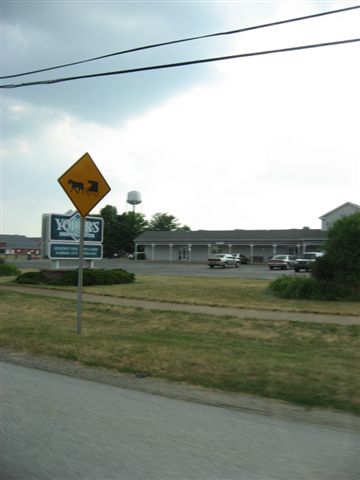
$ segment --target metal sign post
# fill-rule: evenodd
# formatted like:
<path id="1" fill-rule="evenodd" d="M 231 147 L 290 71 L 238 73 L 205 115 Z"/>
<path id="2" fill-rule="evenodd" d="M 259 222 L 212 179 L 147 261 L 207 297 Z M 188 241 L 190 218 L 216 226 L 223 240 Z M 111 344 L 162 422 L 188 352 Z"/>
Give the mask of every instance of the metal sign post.
<path id="1" fill-rule="evenodd" d="M 82 300 L 83 274 L 84 247 L 85 225 L 85 218 L 95 206 L 110 190 L 109 186 L 99 170 L 88 153 L 86 153 L 57 180 L 58 181 L 80 214 L 79 264 L 78 275 L 77 314 L 77 333 L 81 334 Z"/>
<path id="2" fill-rule="evenodd" d="M 80 218 L 80 228 L 79 251 L 79 261 L 78 278 L 77 301 L 77 334 L 81 334 L 81 329 L 82 307 L 82 298 L 83 276 L 83 270 L 84 248 L 84 241 L 85 221 L 85 217 L 81 215 Z"/>

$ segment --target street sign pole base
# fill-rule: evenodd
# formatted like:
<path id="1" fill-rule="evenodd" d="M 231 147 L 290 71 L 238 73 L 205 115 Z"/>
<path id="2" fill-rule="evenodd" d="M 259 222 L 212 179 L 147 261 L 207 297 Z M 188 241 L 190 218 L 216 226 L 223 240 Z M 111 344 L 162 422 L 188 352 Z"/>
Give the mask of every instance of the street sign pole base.
<path id="1" fill-rule="evenodd" d="M 82 307 L 82 298 L 83 276 L 83 268 L 84 246 L 84 239 L 85 221 L 85 217 L 81 215 L 80 218 L 80 234 L 79 255 L 79 259 L 78 280 L 77 303 L 77 334 L 81 334 Z"/>

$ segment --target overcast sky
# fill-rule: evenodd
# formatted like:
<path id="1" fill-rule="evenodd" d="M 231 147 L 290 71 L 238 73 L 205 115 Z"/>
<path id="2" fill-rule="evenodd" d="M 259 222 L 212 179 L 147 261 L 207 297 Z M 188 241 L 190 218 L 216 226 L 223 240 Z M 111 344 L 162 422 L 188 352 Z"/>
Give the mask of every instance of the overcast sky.
<path id="1" fill-rule="evenodd" d="M 360 43 L 246 58 L 169 69 L 53 84 L 1 90 L 1 233 L 40 236 L 42 213 L 63 213 L 74 207 L 56 180 L 87 151 L 111 187 L 111 191 L 91 212 L 97 214 L 104 205 L 115 205 L 120 213 L 132 209 L 126 202 L 128 191 L 138 190 L 144 202 L 136 209 L 149 219 L 157 212 L 168 212 L 192 229 L 224 230 L 239 229 L 320 228 L 319 216 L 348 201 L 360 204 L 360 118 Z M 155 1 L 5 1 L 1 0 L 1 76 L 72 62 L 144 45 L 241 28 L 356 5 L 350 1 Z M 348 12 L 239 34 L 200 40 L 113 57 L 98 61 L 24 77 L 2 80 L 2 84 L 55 78 L 334 41 L 360 37 L 360 9 Z"/>

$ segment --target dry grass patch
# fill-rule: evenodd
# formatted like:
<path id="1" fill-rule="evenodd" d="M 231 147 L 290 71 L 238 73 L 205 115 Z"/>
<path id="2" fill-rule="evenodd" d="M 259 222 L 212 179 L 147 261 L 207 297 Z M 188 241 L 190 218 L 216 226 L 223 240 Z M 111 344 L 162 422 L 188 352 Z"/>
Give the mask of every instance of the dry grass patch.
<path id="1" fill-rule="evenodd" d="M 267 289 L 270 281 L 258 279 L 191 277 L 182 277 L 138 275 L 134 283 L 118 285 L 88 286 L 83 289 L 85 293 L 89 293 L 116 297 L 185 304 L 200 305 L 281 311 L 346 315 L 360 315 L 360 302 L 300 300 L 292 300 L 279 298 L 268 294 Z M 57 290 L 76 291 L 76 287 L 59 287 L 43 285 L 37 286 Z"/>
<path id="2" fill-rule="evenodd" d="M 332 407 L 360 414 L 360 327 L 244 319 L 175 312 L 145 310 L 134 308 L 84 303 L 83 328 L 81 335 L 76 335 L 76 302 L 0 291 L 2 308 L 0 347 L 37 355 L 52 356 L 80 362 L 86 365 L 133 373 L 140 371 L 148 372 L 151 376 L 235 392 L 243 392 L 295 402 L 303 405 Z"/>
<path id="3" fill-rule="evenodd" d="M 271 296 L 267 292 L 267 288 L 270 282 L 268 280 L 252 279 L 226 278 L 190 277 L 150 276 L 138 276 L 134 284 L 90 287 L 85 287 L 84 292 L 124 298 L 129 298 L 156 301 L 180 303 L 198 305 L 204 305 L 282 311 L 337 314 L 350 315 L 360 315 L 360 302 L 293 300 L 283 299 Z"/>

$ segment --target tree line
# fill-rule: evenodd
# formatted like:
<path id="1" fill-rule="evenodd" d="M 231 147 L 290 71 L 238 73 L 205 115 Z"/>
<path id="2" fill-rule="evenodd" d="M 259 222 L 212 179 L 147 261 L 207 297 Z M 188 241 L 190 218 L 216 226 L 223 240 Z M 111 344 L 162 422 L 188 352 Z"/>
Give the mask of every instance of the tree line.
<path id="1" fill-rule="evenodd" d="M 168 213 L 159 212 L 154 214 L 149 221 L 146 219 L 144 214 L 133 212 L 126 212 L 119 214 L 115 206 L 107 205 L 100 210 L 100 215 L 104 220 L 104 238 L 103 242 L 104 256 L 107 257 L 122 256 L 134 253 L 135 247 L 134 239 L 145 231 L 190 231 L 191 229 L 186 225 L 181 225 L 176 217 Z"/>

